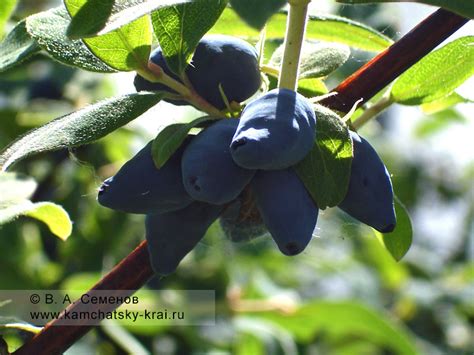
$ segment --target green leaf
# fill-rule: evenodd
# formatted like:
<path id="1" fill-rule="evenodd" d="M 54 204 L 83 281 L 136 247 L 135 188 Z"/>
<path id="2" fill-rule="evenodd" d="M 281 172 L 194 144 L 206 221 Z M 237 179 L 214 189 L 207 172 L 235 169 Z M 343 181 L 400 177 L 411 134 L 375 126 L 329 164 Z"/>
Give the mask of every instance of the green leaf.
<path id="1" fill-rule="evenodd" d="M 84 39 L 84 42 L 91 52 L 110 67 L 122 71 L 130 71 L 139 69 L 146 70 L 151 48 L 152 38 L 152 32 L 149 19 L 146 15 L 122 27 L 104 35 L 92 38 Z M 81 10 L 88 5 L 90 1 L 86 0 L 66 0 L 65 3 L 71 16 L 75 16 L 81 13 Z"/>
<path id="2" fill-rule="evenodd" d="M 78 17 L 74 16 L 67 31 L 68 36 L 72 39 L 99 36 L 111 32 L 133 21 L 158 9 L 181 4 L 193 1 L 193 0 L 95 0 L 88 0 L 77 15 Z M 99 4 L 103 11 L 96 11 Z"/>
<path id="3" fill-rule="evenodd" d="M 394 202 L 397 219 L 397 224 L 395 230 L 390 233 L 383 234 L 375 230 L 374 232 L 379 240 L 390 253 L 396 261 L 400 261 L 408 251 L 412 243 L 412 237 L 413 233 L 411 220 L 405 206 L 396 197 Z"/>
<path id="4" fill-rule="evenodd" d="M 210 29 L 208 33 L 213 34 L 221 34 L 228 35 L 245 38 L 252 38 L 258 40 L 259 36 L 259 31 L 251 27 L 247 24 L 238 16 L 234 10 L 230 8 L 225 8 L 218 20 L 211 29 Z M 277 38 L 282 37 L 281 33 L 278 33 Z M 267 39 L 272 38 L 267 35 Z"/>
<path id="5" fill-rule="evenodd" d="M 325 42 L 305 41 L 303 45 L 301 53 L 299 79 L 316 78 L 325 77 L 337 69 L 346 62 L 350 55 L 350 50 L 348 46 L 340 44 Z M 281 64 L 284 51 L 284 45 L 281 45 L 273 54 L 270 60 L 270 65 L 279 67 Z"/>
<path id="6" fill-rule="evenodd" d="M 41 49 L 34 39 L 31 38 L 26 29 L 26 21 L 20 21 L 0 44 L 0 72 L 7 70 L 19 64 L 34 54 L 38 53 Z"/>
<path id="7" fill-rule="evenodd" d="M 299 79 L 312 78 L 320 78 L 328 75 L 344 64 L 350 56 L 350 50 L 348 46 L 335 43 L 327 43 L 318 42 L 303 48 L 302 54 Z"/>
<path id="8" fill-rule="evenodd" d="M 426 138 L 435 134 L 441 132 L 449 126 L 453 124 L 465 124 L 469 122 L 462 114 L 456 110 L 452 109 L 444 109 L 446 110 L 439 111 L 425 118 L 416 125 L 415 129 L 415 133 L 416 137 L 421 138 Z"/>
<path id="9" fill-rule="evenodd" d="M 239 355 L 246 355 L 250 354 L 257 355 L 263 355 L 266 353 L 265 348 L 265 344 L 256 336 L 250 333 L 240 333 L 237 337 L 234 354 Z"/>
<path id="10" fill-rule="evenodd" d="M 403 328 L 395 323 L 388 317 L 355 302 L 314 301 L 299 308 L 296 312 L 288 314 L 273 312 L 263 312 L 253 318 L 261 318 L 276 323 L 292 333 L 298 342 L 308 344 L 316 338 L 321 337 L 343 342 L 350 338 L 356 337 L 378 345 L 382 348 L 387 348 L 396 354 L 414 355 L 419 353 L 410 334 Z"/>
<path id="11" fill-rule="evenodd" d="M 454 106 L 460 103 L 474 103 L 474 101 L 464 97 L 455 92 L 453 92 L 446 96 L 434 101 L 421 105 L 423 112 L 430 114 L 445 110 Z"/>
<path id="12" fill-rule="evenodd" d="M 400 2 L 415 2 L 444 8 L 456 13 L 462 16 L 474 19 L 474 7 L 471 0 L 466 0 L 336 0 L 337 2 L 351 4 L 358 4 L 377 3 Z"/>
<path id="13" fill-rule="evenodd" d="M 17 2 L 17 0 L 2 0 L 2 2 L 0 2 L 0 38 L 2 38 L 4 30 L 4 27 L 14 10 Z"/>
<path id="14" fill-rule="evenodd" d="M 391 39 L 374 29 L 361 23 L 342 17 L 330 15 L 314 15 L 309 17 L 309 21 L 307 25 L 306 38 L 311 38 L 345 44 L 353 48 L 359 49 L 367 51 L 378 52 L 384 50 L 394 42 Z"/>
<path id="15" fill-rule="evenodd" d="M 391 91 L 391 98 L 396 102 L 407 105 L 418 105 L 434 101 L 449 95 L 459 86 L 470 77 L 474 74 L 474 36 L 466 36 L 453 41 L 441 48 L 432 52 L 426 56 L 401 75 L 394 84 Z"/>
<path id="16" fill-rule="evenodd" d="M 30 198 L 36 189 L 37 185 L 35 181 L 30 177 L 17 173 L 4 172 L 0 172 L 0 208 L 4 207 L 16 202 L 26 200 Z"/>
<path id="17" fill-rule="evenodd" d="M 311 15 L 307 24 L 306 33 L 306 39 L 314 39 L 345 44 L 353 48 L 359 49 L 367 51 L 379 52 L 385 49 L 391 45 L 393 41 L 379 32 L 365 25 L 349 19 L 342 17 L 330 15 Z M 210 31 L 210 33 L 218 33 L 243 37 L 259 39 L 259 32 L 246 24 L 238 17 L 234 11 L 230 9 L 226 9 L 216 24 Z M 268 22 L 266 26 L 266 39 L 284 38 L 287 19 L 286 13 L 277 13 Z"/>
<path id="18" fill-rule="evenodd" d="M 185 119 L 183 122 L 173 123 L 163 127 L 155 139 L 152 144 L 152 154 L 154 162 L 157 168 L 161 168 L 172 155 L 180 146 L 183 142 L 192 128 L 203 122 L 211 120 L 216 118 L 205 116 L 190 121 Z"/>
<path id="19" fill-rule="evenodd" d="M 298 174 L 319 208 L 322 209 L 335 206 L 341 202 L 345 196 L 349 184 L 351 165 L 353 153 L 352 144 L 347 126 L 341 120 L 334 112 L 318 104 L 315 108 L 317 120 L 316 127 L 316 139 L 315 144 L 309 154 L 299 163 L 295 167 Z"/>
<path id="20" fill-rule="evenodd" d="M 158 94 L 146 93 L 137 93 L 105 100 L 54 120 L 45 125 L 31 131 L 8 146 L 0 155 L 0 170 L 5 170 L 15 162 L 37 153 L 88 144 L 110 133 L 131 121 L 159 102 L 162 96 Z"/>
<path id="21" fill-rule="evenodd" d="M 328 93 L 328 89 L 325 84 L 321 79 L 303 79 L 298 81 L 298 92 L 302 94 L 307 97 L 316 97 L 316 96 Z"/>
<path id="22" fill-rule="evenodd" d="M 154 31 L 169 67 L 176 74 L 181 75 L 187 66 L 198 43 L 202 37 L 215 23 L 223 11 L 227 4 L 227 0 L 196 0 L 192 2 L 160 9 L 152 13 L 152 20 Z"/>
<path id="23" fill-rule="evenodd" d="M 281 9 L 287 2 L 286 0 L 229 0 L 232 7 L 241 18 L 247 23 L 255 29 L 260 30 L 263 28 L 270 17 Z"/>
<path id="24" fill-rule="evenodd" d="M 11 221 L 21 216 L 27 216 L 41 221 L 47 225 L 51 232 L 61 239 L 66 240 L 70 235 L 72 231 L 72 224 L 66 211 L 60 206 L 50 202 L 43 202 L 33 203 L 30 201 L 27 200 L 12 204 L 6 207 L 0 208 L 0 225 Z"/>
<path id="25" fill-rule="evenodd" d="M 68 13 L 64 7 L 59 7 L 30 16 L 26 20 L 26 28 L 31 37 L 45 50 L 54 58 L 64 64 L 74 66 L 88 71 L 109 73 L 115 71 L 105 64 L 91 53 L 82 41 L 78 40 L 70 40 L 65 33 L 70 20 Z"/>
<path id="26" fill-rule="evenodd" d="M 115 0 L 63 0 L 64 4 L 71 16 L 71 21 L 66 32 L 68 37 L 72 39 L 79 39 L 85 37 L 94 37 L 98 32 L 104 28 L 109 17 L 111 16 Z"/>
<path id="27" fill-rule="evenodd" d="M 20 320 L 16 318 L 0 316 L 0 330 L 5 329 L 14 329 L 29 332 L 35 334 L 39 333 L 39 332 L 44 328 L 35 326 Z"/>

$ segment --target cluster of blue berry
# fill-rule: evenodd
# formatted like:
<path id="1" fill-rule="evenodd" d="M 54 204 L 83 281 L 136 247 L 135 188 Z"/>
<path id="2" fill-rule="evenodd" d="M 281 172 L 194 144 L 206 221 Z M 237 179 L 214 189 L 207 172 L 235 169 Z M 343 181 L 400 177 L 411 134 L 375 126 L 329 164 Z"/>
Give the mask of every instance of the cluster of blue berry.
<path id="1" fill-rule="evenodd" d="M 196 136 L 189 135 L 181 146 L 159 170 L 155 167 L 151 151 L 151 142 L 121 168 L 116 175 L 106 180 L 99 190 L 99 202 L 106 207 L 130 213 L 146 214 L 146 234 L 152 265 L 156 273 L 163 275 L 173 272 L 181 261 L 201 239 L 211 224 L 220 217 L 224 227 L 232 231 L 232 224 L 238 223 L 236 216 L 241 213 L 245 196 L 249 192 L 258 212 L 257 221 L 248 232 L 260 235 L 267 229 L 284 255 L 295 255 L 301 253 L 309 243 L 316 225 L 319 209 L 294 170 L 294 166 L 304 158 L 312 148 L 317 134 L 316 125 L 317 118 L 311 103 L 303 96 L 288 89 L 274 89 L 248 103 L 238 118 L 221 118 L 205 128 Z M 196 92 L 220 110 L 226 107 L 218 86 L 220 85 L 229 101 L 241 102 L 252 96 L 261 85 L 257 57 L 254 48 L 244 41 L 225 36 L 212 36 L 201 40 L 186 73 Z M 392 232 L 396 223 L 390 177 L 384 164 L 368 142 L 352 131 L 354 156 L 348 192 L 339 207 L 350 215 L 382 232 Z M 171 90 L 161 84 L 152 83 L 138 75 L 135 80 L 136 90 Z M 150 59 L 179 81 L 169 70 L 159 47 Z M 170 101 L 176 104 L 185 104 L 184 99 Z M 232 239 L 246 239 L 239 236 Z"/>

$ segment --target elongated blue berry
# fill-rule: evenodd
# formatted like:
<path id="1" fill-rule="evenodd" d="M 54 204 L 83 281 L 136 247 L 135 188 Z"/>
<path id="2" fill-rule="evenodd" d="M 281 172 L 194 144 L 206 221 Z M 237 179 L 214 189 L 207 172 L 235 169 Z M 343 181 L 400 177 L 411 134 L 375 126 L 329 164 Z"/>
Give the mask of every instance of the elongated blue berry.
<path id="1" fill-rule="evenodd" d="M 252 169 L 272 170 L 285 169 L 296 164 L 308 154 L 314 144 L 315 134 L 316 117 L 310 102 L 303 96 L 293 91 L 285 89 L 274 89 L 248 104 L 242 113 L 239 125 L 232 140 L 231 147 L 232 157 L 237 164 L 245 168 Z"/>
<path id="2" fill-rule="evenodd" d="M 258 171 L 252 181 L 251 185 L 259 211 L 268 230 L 282 253 L 289 256 L 298 254 L 302 252 L 310 241 L 317 222 L 318 212 L 318 208 L 307 191 L 305 187 L 293 169 L 289 169 L 273 171 Z"/>
<path id="3" fill-rule="evenodd" d="M 396 217 L 394 208 L 393 193 L 392 185 L 389 172 L 373 147 L 363 138 L 353 131 L 350 132 L 353 143 L 354 155 L 351 168 L 351 175 L 348 190 L 344 199 L 339 205 L 340 208 L 351 216 L 383 233 L 387 233 L 393 231 L 396 225 Z"/>
<path id="4" fill-rule="evenodd" d="M 152 142 L 150 142 L 120 169 L 116 175 L 106 180 L 99 189 L 98 200 L 101 205 L 112 209 L 130 213 L 144 214 L 157 212 L 161 213 L 180 209 L 190 204 L 193 201 L 182 185 L 181 158 L 186 144 L 179 148 L 165 164 L 162 168 L 157 169 L 153 161 L 151 153 L 151 148 Z"/>
<path id="5" fill-rule="evenodd" d="M 181 261 L 199 242 L 204 236 L 210 225 L 216 220 L 223 209 L 223 206 L 212 205 L 200 202 L 195 202 L 181 210 L 169 212 L 161 214 L 148 214 L 145 221 L 146 233 L 146 237 L 152 268 L 157 274 L 166 275 L 174 272 Z"/>
<path id="6" fill-rule="evenodd" d="M 229 202 L 237 197 L 255 174 L 255 170 L 244 169 L 235 164 L 230 153 L 229 145 L 238 123 L 238 119 L 222 119 L 205 129 L 197 136 L 192 141 L 185 150 L 182 160 L 182 167 L 183 183 L 187 192 L 193 199 L 214 204 L 223 204 Z"/>

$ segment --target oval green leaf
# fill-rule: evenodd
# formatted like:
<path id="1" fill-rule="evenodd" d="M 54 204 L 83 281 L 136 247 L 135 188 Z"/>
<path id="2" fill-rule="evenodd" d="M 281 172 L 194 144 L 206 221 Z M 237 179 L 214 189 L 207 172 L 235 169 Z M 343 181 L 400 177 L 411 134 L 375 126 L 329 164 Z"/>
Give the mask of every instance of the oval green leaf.
<path id="1" fill-rule="evenodd" d="M 158 103 L 162 96 L 158 94 L 146 93 L 136 93 L 105 100 L 54 120 L 25 134 L 6 148 L 0 155 L 0 170 L 6 170 L 14 163 L 34 154 L 87 144 L 105 136 L 136 118 Z"/>
<path id="2" fill-rule="evenodd" d="M 0 44 L 0 72 L 7 70 L 19 64 L 33 55 L 39 52 L 41 48 L 33 38 L 31 38 L 26 29 L 26 21 L 22 21 L 17 24 Z"/>
<path id="3" fill-rule="evenodd" d="M 152 13 L 152 20 L 154 31 L 169 67 L 176 74 L 181 75 L 187 66 L 198 43 L 204 34 L 216 23 L 227 4 L 227 0 L 196 0 L 192 2 L 165 8 L 157 10 Z"/>
<path id="4" fill-rule="evenodd" d="M 305 41 L 302 48 L 300 60 L 300 64 L 299 79 L 318 78 L 325 77 L 337 69 L 346 62 L 350 55 L 350 50 L 348 46 L 342 44 L 336 43 L 325 42 Z M 281 65 L 284 49 L 284 45 L 282 45 L 274 51 L 270 61 L 270 65 L 278 67 Z"/>
<path id="5" fill-rule="evenodd" d="M 70 21 L 69 13 L 62 7 L 58 7 L 53 9 L 30 16 L 26 20 L 26 28 L 30 36 L 46 51 L 54 58 L 64 64 L 74 66 L 88 71 L 109 73 L 115 71 L 93 55 L 89 49 L 79 40 L 70 40 L 66 34 L 67 27 Z"/>
<path id="6" fill-rule="evenodd" d="M 395 230 L 390 233 L 383 234 L 375 230 L 374 231 L 378 239 L 389 252 L 396 261 L 400 261 L 408 251 L 412 243 L 413 230 L 411 220 L 407 210 L 396 196 L 394 203 L 397 220 L 397 224 Z"/>
<path id="7" fill-rule="evenodd" d="M 358 22 L 342 17 L 331 15 L 311 15 L 307 24 L 306 33 L 306 39 L 315 39 L 345 44 L 353 48 L 375 52 L 379 52 L 390 46 L 393 42 L 392 40 L 376 30 Z M 243 37 L 259 39 L 259 32 L 246 24 L 232 9 L 226 9 L 216 24 L 210 31 L 212 33 L 219 33 Z M 286 13 L 277 13 L 271 17 L 266 26 L 266 39 L 283 38 L 285 34 L 287 18 Z"/>
<path id="8" fill-rule="evenodd" d="M 317 119 L 316 128 L 316 138 L 314 146 L 308 155 L 299 163 L 295 167 L 296 171 L 317 205 L 321 209 L 338 205 L 344 198 L 349 184 L 351 165 L 353 154 L 352 143 L 347 126 L 341 120 L 337 114 L 330 110 L 320 105 L 316 105 L 315 110 Z"/>
<path id="9" fill-rule="evenodd" d="M 444 8 L 449 10 L 462 16 L 469 18 L 474 19 L 474 7 L 472 1 L 468 0 L 335 0 L 340 3 L 357 4 L 377 3 L 400 2 L 415 2 Z"/>
<path id="10" fill-rule="evenodd" d="M 113 31 L 102 36 L 84 39 L 83 41 L 92 53 L 109 66 L 120 71 L 130 71 L 140 69 L 146 71 L 151 48 L 152 36 L 151 26 L 148 17 L 144 16 Z M 77 16 L 84 17 L 84 8 L 90 12 L 89 4 L 92 1 L 82 0 L 66 0 L 65 3 L 68 11 L 73 19 Z M 100 12 L 103 5 L 104 7 L 103 12 L 108 10 L 106 1 L 102 6 L 94 11 Z"/>
<path id="11" fill-rule="evenodd" d="M 100 36 L 115 30 L 133 21 L 158 9 L 181 4 L 193 1 L 194 0 L 100 0 L 90 0 L 80 8 L 80 12 L 72 20 L 67 31 L 68 36 L 73 39 Z M 103 11 L 98 11 L 97 6 L 103 9 Z M 64 0 L 66 4 L 70 0 Z"/>
<path id="12" fill-rule="evenodd" d="M 453 93 L 455 89 L 474 74 L 474 36 L 466 36 L 453 41 L 441 48 L 432 52 L 426 56 L 401 75 L 394 84 L 391 90 L 391 96 L 392 100 L 398 103 L 406 105 L 418 105 L 432 102 L 449 95 Z"/>
<path id="13" fill-rule="evenodd" d="M 72 223 L 66 211 L 60 206 L 50 202 L 43 202 L 33 203 L 27 200 L 9 205 L 8 207 L 0 208 L 0 225 L 11 221 L 21 216 L 31 217 L 40 221 L 46 224 L 52 233 L 61 239 L 66 240 L 70 235 L 72 231 Z"/>
<path id="14" fill-rule="evenodd" d="M 172 122 L 168 125 L 164 126 L 155 139 L 152 144 L 152 156 L 155 164 L 158 169 L 161 168 L 172 155 L 180 146 L 183 142 L 192 128 L 203 122 L 211 120 L 216 118 L 205 116 L 193 120 L 174 123 Z"/>

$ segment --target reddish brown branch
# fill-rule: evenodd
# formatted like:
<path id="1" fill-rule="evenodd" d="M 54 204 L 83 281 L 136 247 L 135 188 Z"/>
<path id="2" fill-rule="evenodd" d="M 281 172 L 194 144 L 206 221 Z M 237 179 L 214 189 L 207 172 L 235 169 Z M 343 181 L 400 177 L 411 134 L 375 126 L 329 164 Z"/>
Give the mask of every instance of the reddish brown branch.
<path id="1" fill-rule="evenodd" d="M 362 98 L 362 104 L 371 98 L 395 79 L 401 74 L 470 20 L 443 9 L 439 9 L 419 24 L 402 38 L 370 61 L 332 90 L 338 92 L 338 95 L 329 97 L 321 102 L 323 105 L 342 112 L 348 112 L 356 101 Z"/>
<path id="2" fill-rule="evenodd" d="M 354 102 L 360 98 L 369 99 L 395 79 L 399 75 L 428 53 L 468 21 L 468 20 L 445 10 L 438 10 L 422 22 L 409 33 L 388 49 L 376 57 L 343 82 L 335 89 L 339 94 L 322 101 L 327 106 L 345 112 L 351 109 Z M 146 242 L 142 242 L 134 251 L 123 260 L 91 290 L 130 290 L 130 294 L 141 288 L 152 275 L 152 271 L 148 256 Z M 20 355 L 58 354 L 63 352 L 88 331 L 92 327 L 87 325 L 67 326 L 58 326 L 61 320 L 49 322 L 43 330 L 26 343 L 13 354 Z M 73 305 L 68 310 L 72 310 L 77 306 Z M 90 305 L 92 312 L 95 305 Z"/>
<path id="3" fill-rule="evenodd" d="M 145 283 L 153 274 L 149 260 L 146 242 L 145 240 L 93 287 L 90 291 L 99 290 L 129 290 L 128 295 L 132 294 L 138 289 L 142 287 Z M 90 330 L 92 326 L 79 324 L 74 326 L 56 325 L 61 323 L 62 317 L 47 324 L 41 332 L 37 334 L 14 353 L 20 355 L 29 355 L 33 354 L 37 355 L 46 354 L 50 355 L 61 354 L 86 333 Z M 73 303 L 66 310 L 70 312 L 79 311 L 86 311 L 85 307 L 89 307 L 89 310 L 99 306 L 91 304 L 85 305 L 81 303 Z M 103 311 L 111 311 L 119 306 L 114 304 Z M 121 297 L 127 294 L 120 293 Z"/>

